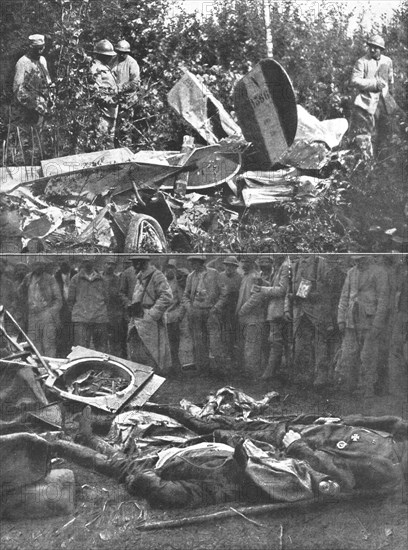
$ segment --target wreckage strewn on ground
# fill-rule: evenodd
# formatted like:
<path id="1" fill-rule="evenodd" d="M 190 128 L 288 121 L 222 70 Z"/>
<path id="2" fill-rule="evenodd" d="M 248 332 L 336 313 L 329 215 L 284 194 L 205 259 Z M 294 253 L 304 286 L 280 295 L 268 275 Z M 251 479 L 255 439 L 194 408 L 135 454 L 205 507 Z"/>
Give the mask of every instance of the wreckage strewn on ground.
<path id="1" fill-rule="evenodd" d="M 75 478 L 72 470 L 59 468 L 55 458 L 63 458 L 114 478 L 125 486 L 134 499 L 139 512 L 144 509 L 144 498 L 153 506 L 186 507 L 237 502 L 253 505 L 288 505 L 294 503 L 313 503 L 328 498 L 366 494 L 393 494 L 402 487 L 407 455 L 408 424 L 399 417 L 367 417 L 356 415 L 340 418 L 306 415 L 268 416 L 268 409 L 280 396 L 274 391 L 257 401 L 236 388 L 226 386 L 208 396 L 203 404 L 197 405 L 183 399 L 179 406 L 151 404 L 148 399 L 164 381 L 147 367 L 77 347 L 65 361 L 42 357 L 26 337 L 18 344 L 8 337 L 3 322 L 2 333 L 0 438 L 2 514 L 10 518 L 43 516 L 74 513 Z M 60 498 L 53 500 L 46 487 L 58 488 Z M 140 517 L 140 528 L 151 528 Z"/>
<path id="2" fill-rule="evenodd" d="M 284 69 L 273 60 L 264 60 L 239 82 L 233 93 L 240 127 L 198 78 L 187 71 L 181 79 L 168 94 L 169 105 L 191 124 L 208 146 L 189 145 L 181 151 L 140 151 L 135 154 L 126 148 L 82 154 L 42 161 L 40 166 L 4 167 L 0 169 L 0 227 L 3 238 L 3 251 L 12 252 L 28 251 L 32 252 L 65 250 L 86 251 L 146 252 L 191 251 L 198 237 L 205 241 L 217 225 L 220 208 L 225 219 L 236 220 L 250 207 L 280 207 L 288 203 L 308 203 L 323 195 L 333 183 L 332 175 L 342 155 L 331 150 L 339 145 L 348 127 L 345 118 L 321 122 L 296 105 L 292 85 Z M 213 192 L 223 191 L 222 202 Z"/>

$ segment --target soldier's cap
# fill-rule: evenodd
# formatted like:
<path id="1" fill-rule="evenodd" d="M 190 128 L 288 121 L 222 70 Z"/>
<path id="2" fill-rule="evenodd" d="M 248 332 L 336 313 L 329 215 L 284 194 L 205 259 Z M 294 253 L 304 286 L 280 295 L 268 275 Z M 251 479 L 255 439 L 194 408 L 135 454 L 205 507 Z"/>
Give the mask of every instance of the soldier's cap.
<path id="1" fill-rule="evenodd" d="M 147 254 L 132 254 L 128 257 L 130 261 L 137 260 L 150 260 L 151 258 L 151 256 Z"/>
<path id="2" fill-rule="evenodd" d="M 234 256 L 227 256 L 223 261 L 224 264 L 231 265 L 239 266 L 239 263 L 236 257 Z"/>
<path id="3" fill-rule="evenodd" d="M 172 258 L 170 259 L 169 259 L 167 263 L 167 267 L 170 267 L 177 268 L 177 260 L 176 260 Z"/>
<path id="4" fill-rule="evenodd" d="M 106 261 L 107 264 L 112 264 L 116 265 L 117 263 L 117 261 L 113 258 L 108 258 Z"/>
<path id="5" fill-rule="evenodd" d="M 205 262 L 207 258 L 206 257 L 205 255 L 199 254 L 195 254 L 187 257 L 187 260 L 192 261 L 196 260 L 200 261 Z"/>
<path id="6" fill-rule="evenodd" d="M 259 267 L 260 266 L 269 266 L 273 264 L 272 258 L 266 256 L 261 256 L 258 260 Z"/>
<path id="7" fill-rule="evenodd" d="M 40 34 L 33 34 L 28 37 L 29 42 L 31 46 L 44 46 L 45 44 L 45 36 Z"/>

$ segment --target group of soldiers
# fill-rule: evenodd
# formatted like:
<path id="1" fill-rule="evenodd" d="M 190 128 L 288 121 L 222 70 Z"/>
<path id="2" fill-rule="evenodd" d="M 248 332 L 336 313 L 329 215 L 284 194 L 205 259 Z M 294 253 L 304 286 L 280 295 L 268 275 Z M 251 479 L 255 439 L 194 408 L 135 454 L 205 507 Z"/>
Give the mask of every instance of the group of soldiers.
<path id="1" fill-rule="evenodd" d="M 385 142 L 391 131 L 392 117 L 399 109 L 393 97 L 394 87 L 393 61 L 384 54 L 385 44 L 383 37 L 376 34 L 367 39 L 367 53 L 357 61 L 352 71 L 350 83 L 356 92 L 350 124 L 350 133 L 352 137 L 367 136 L 377 151 Z M 105 138 L 106 143 L 101 145 L 114 145 L 115 129 L 128 119 L 133 107 L 136 103 L 140 78 L 140 71 L 138 63 L 130 54 L 130 43 L 121 39 L 115 46 L 106 38 L 95 43 L 92 58 L 85 56 L 91 62 L 90 71 L 95 85 L 94 96 L 98 114 L 97 135 Z M 29 47 L 26 54 L 17 62 L 13 87 L 17 108 L 20 113 L 20 120 L 25 124 L 41 127 L 45 116 L 53 106 L 51 80 L 44 54 L 45 38 L 40 34 L 29 35 Z"/>
<path id="2" fill-rule="evenodd" d="M 78 270 L 64 260 L 55 272 L 55 265 L 38 260 L 28 268 L 27 264 L 9 265 L 3 261 L 0 267 L 0 286 L 1 302 L 20 322 L 41 353 L 47 356 L 65 357 L 73 345 L 80 345 L 151 366 L 159 373 L 169 376 L 182 376 L 184 366 L 180 360 L 181 323 L 187 324 L 196 375 L 218 377 L 232 382 L 238 377 L 274 386 L 278 383 L 294 383 L 302 387 L 327 388 L 337 385 L 350 393 L 361 393 L 366 397 L 386 392 L 403 393 L 407 380 L 408 266 L 407 257 L 358 255 L 334 256 L 302 255 L 296 258 L 282 255 L 253 257 L 249 255 L 212 257 L 196 254 L 187 258 L 150 257 L 146 255 L 133 255 L 119 262 L 109 258 L 101 269 L 96 268 L 95 259 L 77 257 Z"/>
<path id="3" fill-rule="evenodd" d="M 91 65 L 89 71 L 94 87 L 93 93 L 96 107 L 97 117 L 96 127 L 97 136 L 105 139 L 106 145 L 113 146 L 118 121 L 124 120 L 137 102 L 138 90 L 140 79 L 140 71 L 138 63 L 130 54 L 130 44 L 125 40 L 120 40 L 114 47 L 109 40 L 103 39 L 94 44 L 93 57 L 85 56 Z M 45 47 L 45 36 L 40 34 L 29 35 L 29 44 L 26 54 L 19 59 L 16 65 L 13 87 L 15 115 L 14 119 L 18 126 L 25 127 L 30 126 L 42 130 L 44 119 L 52 110 L 54 103 L 52 82 L 45 57 L 43 55 Z"/>

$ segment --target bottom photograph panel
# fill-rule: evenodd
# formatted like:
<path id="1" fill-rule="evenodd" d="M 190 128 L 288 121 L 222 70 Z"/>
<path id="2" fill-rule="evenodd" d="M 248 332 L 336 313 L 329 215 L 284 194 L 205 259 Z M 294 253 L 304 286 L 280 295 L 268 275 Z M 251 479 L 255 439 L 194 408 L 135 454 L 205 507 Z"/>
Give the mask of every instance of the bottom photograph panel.
<path id="1" fill-rule="evenodd" d="M 0 418 L 1 548 L 39 548 L 87 548 L 141 542 L 145 548 L 207 548 L 222 542 L 222 548 L 271 548 L 271 528 L 279 548 L 338 548 L 339 532 L 356 548 L 367 548 L 367 538 L 378 548 L 392 537 L 394 548 L 406 547 L 408 527 L 406 494 L 408 443 L 407 379 L 408 367 L 408 256 L 400 254 L 298 255 L 132 255 L 4 255 L 0 257 Z M 316 518 L 299 528 L 306 513 Z M 288 514 L 299 519 L 295 530 Z M 328 501 L 324 513 L 317 506 Z M 350 511 L 358 519 L 350 523 Z"/>

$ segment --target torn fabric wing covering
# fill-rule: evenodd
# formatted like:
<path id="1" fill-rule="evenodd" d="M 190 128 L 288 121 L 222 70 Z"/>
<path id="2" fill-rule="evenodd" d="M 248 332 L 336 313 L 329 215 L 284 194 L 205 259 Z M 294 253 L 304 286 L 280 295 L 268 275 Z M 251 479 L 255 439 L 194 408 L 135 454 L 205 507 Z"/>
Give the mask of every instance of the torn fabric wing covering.
<path id="1" fill-rule="evenodd" d="M 240 128 L 233 120 L 221 104 L 213 95 L 199 78 L 187 70 L 182 78 L 178 81 L 168 94 L 168 102 L 188 123 L 192 125 L 203 138 L 210 144 L 216 144 L 221 139 L 225 137 L 234 135 L 241 136 L 242 133 Z"/>
<path id="2" fill-rule="evenodd" d="M 175 420 L 167 416 L 151 412 L 131 410 L 117 415 L 112 423 L 110 431 L 107 437 L 109 442 L 122 448 L 129 447 L 131 444 L 134 449 L 145 450 L 153 449 L 171 444 L 179 445 L 197 437 L 196 434 Z"/>

